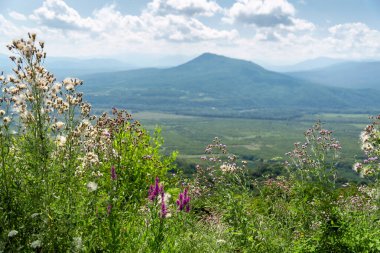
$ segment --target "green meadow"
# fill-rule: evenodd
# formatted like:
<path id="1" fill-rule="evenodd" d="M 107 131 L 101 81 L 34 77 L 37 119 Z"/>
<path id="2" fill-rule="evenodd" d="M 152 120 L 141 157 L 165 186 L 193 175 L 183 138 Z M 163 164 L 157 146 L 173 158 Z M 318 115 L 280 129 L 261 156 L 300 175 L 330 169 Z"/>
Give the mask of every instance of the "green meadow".
<path id="1" fill-rule="evenodd" d="M 179 152 L 178 158 L 182 165 L 193 166 L 200 162 L 200 158 L 204 153 L 204 147 L 213 140 L 214 137 L 219 137 L 223 143 L 227 145 L 228 151 L 233 154 L 238 155 L 240 159 L 247 160 L 252 166 L 252 170 L 257 169 L 257 165 L 262 164 L 262 162 L 283 162 L 286 158 L 285 153 L 289 152 L 294 147 L 294 143 L 304 140 L 304 132 L 316 122 L 321 121 L 325 129 L 333 130 L 336 138 L 342 145 L 340 166 L 343 174 L 347 177 L 352 179 L 358 177 L 351 170 L 352 165 L 356 160 L 360 159 L 362 154 L 360 149 L 359 140 L 359 136 L 364 127 L 371 122 L 367 114 L 312 114 L 289 120 L 224 118 L 206 117 L 196 117 L 164 113 L 148 112 L 140 112 L 132 115 L 137 119 L 141 121 L 146 128 L 152 131 L 156 128 L 160 128 L 165 141 L 163 146 L 167 153 L 175 151 Z"/>

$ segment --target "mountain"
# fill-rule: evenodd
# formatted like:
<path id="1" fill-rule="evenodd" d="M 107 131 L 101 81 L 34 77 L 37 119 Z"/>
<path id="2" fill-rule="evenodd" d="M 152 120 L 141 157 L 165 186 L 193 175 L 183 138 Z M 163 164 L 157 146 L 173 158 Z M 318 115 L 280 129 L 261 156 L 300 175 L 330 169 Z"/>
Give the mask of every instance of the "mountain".
<path id="1" fill-rule="evenodd" d="M 372 110 L 380 105 L 378 98 L 380 92 L 376 92 L 364 90 L 353 90 L 323 86 L 302 80 L 283 74 L 267 70 L 257 64 L 247 61 L 234 59 L 214 54 L 206 53 L 184 64 L 172 68 L 160 69 L 155 68 L 93 74 L 80 77 L 86 82 L 83 88 L 90 101 L 98 108 L 122 107 L 131 110 L 151 110 L 200 115 L 226 116 L 233 117 L 289 117 L 307 112 L 359 111 Z"/>
<path id="2" fill-rule="evenodd" d="M 112 59 L 97 58 L 93 59 L 83 59 L 63 57 L 48 57 L 45 62 L 45 66 L 50 72 L 54 73 L 57 79 L 61 80 L 66 77 L 71 76 L 76 77 L 74 76 L 83 75 L 101 72 L 110 72 L 126 70 L 135 68 L 133 65 L 120 61 Z M 14 66 L 14 64 L 9 60 L 8 56 L 0 54 L 0 71 L 3 71 L 9 74 Z"/>
<path id="3" fill-rule="evenodd" d="M 343 61 L 343 60 L 325 57 L 321 57 L 304 61 L 303 61 L 293 65 L 279 66 L 268 66 L 267 68 L 273 71 L 282 72 L 293 72 L 306 71 L 318 69 L 328 67 L 335 64 L 344 62 Z"/>
<path id="4" fill-rule="evenodd" d="M 312 82 L 329 86 L 348 88 L 355 89 L 364 89 L 368 88 L 380 90 L 380 61 L 373 61 L 371 62 L 347 62 L 343 63 L 335 64 L 331 66 L 319 69 L 307 71 L 286 73 L 293 77 Z"/>

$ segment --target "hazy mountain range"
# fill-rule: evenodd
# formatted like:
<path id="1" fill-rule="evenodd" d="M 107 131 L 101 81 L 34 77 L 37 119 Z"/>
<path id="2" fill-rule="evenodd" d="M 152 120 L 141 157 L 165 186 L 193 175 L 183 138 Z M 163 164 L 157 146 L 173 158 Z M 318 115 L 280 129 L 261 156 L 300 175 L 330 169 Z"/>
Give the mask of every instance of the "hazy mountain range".
<path id="1" fill-rule="evenodd" d="M 380 91 L 365 89 L 352 89 L 322 85 L 317 82 L 303 79 L 293 76 L 296 74 L 287 74 L 270 71 L 252 62 L 234 59 L 214 54 L 206 53 L 184 64 L 174 67 L 162 69 L 153 68 L 107 73 L 99 73 L 81 77 L 86 81 L 84 89 L 93 104 L 102 107 L 114 106 L 119 107 L 125 107 L 134 110 L 154 110 L 188 114 L 245 117 L 290 117 L 307 112 L 365 112 L 375 110 L 380 107 Z"/>
<path id="2" fill-rule="evenodd" d="M 268 65 L 264 64 L 263 66 L 264 66 L 269 70 L 286 73 L 287 72 L 291 72 L 306 71 L 311 70 L 328 67 L 335 64 L 344 62 L 344 60 L 337 59 L 325 57 L 318 57 L 320 58 L 316 58 L 307 60 L 297 63 L 293 65 L 283 65 L 279 66 L 273 65 Z"/>
<path id="3" fill-rule="evenodd" d="M 299 70 L 308 69 L 304 71 L 281 73 L 268 70 L 252 62 L 230 58 L 209 53 L 205 53 L 181 65 L 168 68 L 150 68 L 130 70 L 134 66 L 116 60 L 104 59 L 97 59 L 81 60 L 70 58 L 51 58 L 45 65 L 60 79 L 66 76 L 77 76 L 84 80 L 85 84 L 82 88 L 90 102 L 97 108 L 110 108 L 114 106 L 135 111 L 149 110 L 198 115 L 238 117 L 285 118 L 297 116 L 304 113 L 323 112 L 372 112 L 380 108 L 380 89 L 378 83 L 380 79 L 380 62 L 342 62 L 332 59 L 320 59 L 291 67 Z M 2 56 L 0 60 L 0 66 L 9 66 L 9 60 Z"/>
<path id="4" fill-rule="evenodd" d="M 380 61 L 373 61 L 369 62 L 345 62 L 336 64 L 326 67 L 305 71 L 291 72 L 287 74 L 300 79 L 316 83 L 330 86 L 348 88 L 359 89 L 363 89 L 368 88 L 380 90 Z"/>
<path id="5" fill-rule="evenodd" d="M 113 59 L 96 58 L 92 59 L 83 59 L 63 57 L 48 57 L 44 64 L 46 68 L 54 74 L 58 80 L 68 77 L 76 76 L 95 73 L 102 72 L 109 72 L 125 70 L 137 68 L 135 67 L 137 66 Z M 9 73 L 14 66 L 14 65 L 9 59 L 6 55 L 0 55 L 0 70 Z"/>

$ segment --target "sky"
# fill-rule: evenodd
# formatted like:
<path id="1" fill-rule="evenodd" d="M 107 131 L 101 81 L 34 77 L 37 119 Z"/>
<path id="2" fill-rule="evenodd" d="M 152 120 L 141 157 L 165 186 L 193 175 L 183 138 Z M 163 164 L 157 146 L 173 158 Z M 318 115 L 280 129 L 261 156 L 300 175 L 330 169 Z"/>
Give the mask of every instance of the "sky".
<path id="1" fill-rule="evenodd" d="M 205 52 L 209 52 L 271 65 L 290 65 L 306 60 L 322 57 L 327 57 L 348 60 L 380 60 L 380 0 L 374 0 L 35 0 L 31 1 L 19 0 L 0 0 L 0 53 L 7 54 L 6 46 L 14 39 L 25 37 L 28 32 L 35 32 L 40 40 L 45 41 L 48 56 L 87 58 L 111 58 L 130 63 L 137 66 L 158 66 L 175 65 L 197 56 Z"/>

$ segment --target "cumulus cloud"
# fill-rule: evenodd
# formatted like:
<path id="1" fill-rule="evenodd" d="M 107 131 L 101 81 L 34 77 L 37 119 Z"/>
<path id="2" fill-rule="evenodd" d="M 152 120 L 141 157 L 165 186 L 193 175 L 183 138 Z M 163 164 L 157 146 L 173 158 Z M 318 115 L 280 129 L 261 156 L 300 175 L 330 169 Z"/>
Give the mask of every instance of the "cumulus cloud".
<path id="1" fill-rule="evenodd" d="M 23 21 L 27 20 L 27 18 L 24 14 L 14 11 L 10 11 L 8 15 L 13 19 L 16 20 Z"/>
<path id="2" fill-rule="evenodd" d="M 291 31 L 312 30 L 314 29 L 314 25 L 310 22 L 295 17 L 296 11 L 293 5 L 286 0 L 237 0 L 230 9 L 226 10 L 226 14 L 224 21 L 228 23 L 240 23 L 254 26 L 260 28 L 277 28 Z"/>
<path id="3" fill-rule="evenodd" d="M 82 18 L 80 14 L 73 8 L 69 6 L 62 0 L 45 0 L 40 8 L 36 9 L 30 17 L 31 19 L 36 21 L 40 24 L 52 27 L 66 29 L 76 29 L 91 28 L 91 18 Z"/>
<path id="4" fill-rule="evenodd" d="M 3 35 L 3 37 L 7 36 L 11 36 L 13 34 L 17 34 L 17 28 L 11 21 L 7 20 L 4 16 L 0 14 L 0 35 Z"/>
<path id="5" fill-rule="evenodd" d="M 230 31 L 224 30 L 219 30 L 211 28 L 205 25 L 197 19 L 181 16 L 176 15 L 158 16 L 153 16 L 148 14 L 141 17 L 151 34 L 154 34 L 155 38 L 168 40 L 178 42 L 186 41 L 187 42 L 197 41 L 212 40 L 223 39 L 227 40 L 235 38 L 239 33 L 235 30 Z"/>
<path id="6" fill-rule="evenodd" d="M 366 24 L 358 22 L 359 23 L 348 23 L 335 25 L 329 28 L 328 30 L 330 34 L 325 40 L 325 43 L 329 45 L 329 47 L 334 49 L 336 52 L 353 57 L 361 57 L 365 56 L 369 57 L 380 53 L 380 31 L 373 29 L 369 28 Z"/>
<path id="7" fill-rule="evenodd" d="M 253 24 L 260 27 L 271 27 L 279 25 L 289 25 L 293 24 L 291 19 L 295 14 L 295 10 L 293 6 L 285 0 L 239 0 L 228 10 L 227 19 L 230 22 L 240 22 L 246 24 Z"/>
<path id="8" fill-rule="evenodd" d="M 44 0 L 41 6 L 26 16 L 14 11 L 5 16 L 0 14 L 0 44 L 5 45 L 15 38 L 25 35 L 28 31 L 35 32 L 46 42 L 48 52 L 60 56 L 94 57 L 105 56 L 123 56 L 144 54 L 150 56 L 186 55 L 193 56 L 211 50 L 216 53 L 251 60 L 269 61 L 279 64 L 323 56 L 357 59 L 380 57 L 380 32 L 362 23 L 338 24 L 325 29 L 326 35 L 312 33 L 315 25 L 310 22 L 297 17 L 295 7 L 285 0 L 237 0 L 231 8 L 222 12 L 227 20 L 233 27 L 229 29 L 207 24 L 208 16 L 221 11 L 219 5 L 212 5 L 217 1 L 195 0 L 152 0 L 140 14 L 132 15 L 120 12 L 116 5 L 112 4 L 93 11 L 90 15 L 84 16 L 63 0 Z M 5 46 L 0 46 L 0 53 L 5 52 Z M 249 29 L 243 28 L 241 24 L 248 25 Z M 20 22 L 25 16 L 28 22 Z"/>
<path id="9" fill-rule="evenodd" d="M 172 14 L 190 16 L 198 15 L 207 16 L 212 16 L 216 13 L 221 11 L 222 9 L 215 1 L 203 0 L 154 0 L 148 4 L 148 11 L 155 15 L 165 15 Z"/>
<path id="10" fill-rule="evenodd" d="M 114 38 L 118 37 L 128 41 L 138 41 L 150 39 L 161 39 L 178 42 L 191 42 L 207 40 L 228 39 L 234 38 L 237 34 L 236 29 L 231 31 L 214 29 L 207 26 L 195 18 L 187 15 L 203 14 L 201 15 L 210 15 L 220 8 L 215 2 L 202 0 L 171 0 L 167 1 L 155 0 L 147 5 L 147 9 L 140 16 L 124 15 L 117 10 L 115 5 L 106 6 L 98 10 L 94 11 L 92 16 L 88 17 L 83 17 L 74 9 L 69 6 L 62 0 L 45 0 L 42 6 L 34 11 L 31 18 L 39 23 L 48 27 L 69 30 L 81 29 L 90 32 L 95 36 Z M 178 14 L 169 14 L 171 11 Z M 168 13 L 165 15 L 158 15 L 164 13 Z M 178 15 L 182 13 L 185 15 Z"/>

